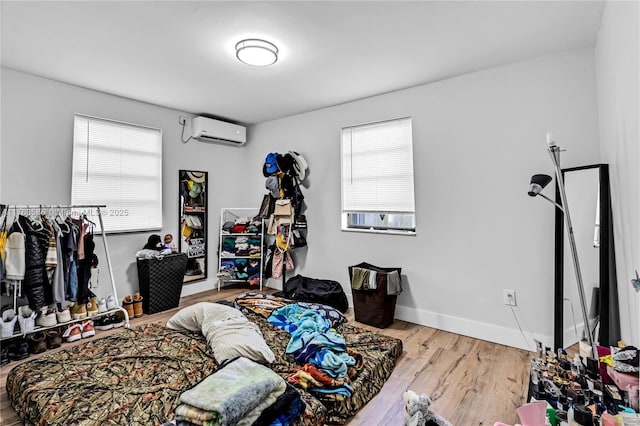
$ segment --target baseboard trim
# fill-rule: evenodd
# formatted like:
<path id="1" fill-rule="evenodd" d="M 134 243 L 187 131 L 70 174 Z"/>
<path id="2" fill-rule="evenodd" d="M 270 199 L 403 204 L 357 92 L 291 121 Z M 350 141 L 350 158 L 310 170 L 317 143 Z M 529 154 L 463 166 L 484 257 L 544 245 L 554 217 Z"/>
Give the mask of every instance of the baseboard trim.
<path id="1" fill-rule="evenodd" d="M 535 344 L 534 339 L 541 341 L 543 345 L 551 347 L 553 342 L 552 336 L 534 333 L 524 330 L 525 334 L 531 341 L 526 340 L 518 328 L 512 328 L 471 320 L 465 318 L 397 305 L 395 313 L 396 319 L 434 328 L 445 331 L 529 351 L 535 351 Z"/>

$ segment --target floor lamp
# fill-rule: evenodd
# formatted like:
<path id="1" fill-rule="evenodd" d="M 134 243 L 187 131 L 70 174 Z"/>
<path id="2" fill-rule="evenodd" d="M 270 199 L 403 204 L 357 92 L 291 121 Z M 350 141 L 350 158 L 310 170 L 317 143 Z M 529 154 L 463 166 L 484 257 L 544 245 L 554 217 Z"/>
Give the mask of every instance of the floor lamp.
<path id="1" fill-rule="evenodd" d="M 530 197 L 540 196 L 550 202 L 563 212 L 565 220 L 575 273 L 584 325 L 587 330 L 586 334 L 589 345 L 592 349 L 592 357 L 598 358 L 597 348 L 593 340 L 590 330 L 590 325 L 586 305 L 583 282 L 578 257 L 576 245 L 568 206 L 560 163 L 560 154 L 561 150 L 550 133 L 547 133 L 547 149 L 555 169 L 555 173 L 561 199 L 562 205 L 557 203 L 540 192 L 551 182 L 552 177 L 544 174 L 537 174 L 532 176 L 528 193 Z"/>

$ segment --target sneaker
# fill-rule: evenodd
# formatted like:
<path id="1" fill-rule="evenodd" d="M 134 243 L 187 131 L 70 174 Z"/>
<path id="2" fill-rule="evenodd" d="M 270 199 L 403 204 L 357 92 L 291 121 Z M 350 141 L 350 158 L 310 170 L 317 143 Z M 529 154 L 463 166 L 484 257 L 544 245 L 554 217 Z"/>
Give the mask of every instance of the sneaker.
<path id="1" fill-rule="evenodd" d="M 6 309 L 2 314 L 2 320 L 0 332 L 0 337 L 4 338 L 12 336 L 14 333 L 15 325 L 17 321 L 17 317 L 13 309 Z"/>
<path id="2" fill-rule="evenodd" d="M 56 314 L 56 318 L 58 323 L 65 323 L 71 321 L 71 315 L 69 306 L 65 306 L 62 310 L 59 310 Z"/>
<path id="3" fill-rule="evenodd" d="M 109 310 L 107 306 L 107 302 L 106 299 L 102 298 L 98 300 L 98 312 L 101 313 L 107 312 Z"/>
<path id="4" fill-rule="evenodd" d="M 87 317 L 91 317 L 97 315 L 99 312 L 97 297 L 96 298 L 95 296 L 90 298 L 90 299 L 86 304 Z"/>
<path id="5" fill-rule="evenodd" d="M 46 338 L 46 344 L 48 349 L 54 349 L 60 347 L 62 343 L 62 338 L 59 330 L 55 329 L 50 329 L 45 332 L 47 337 Z"/>
<path id="6" fill-rule="evenodd" d="M 114 328 L 119 328 L 124 326 L 124 315 L 121 311 L 117 311 L 119 312 L 111 316 L 113 327 Z"/>
<path id="7" fill-rule="evenodd" d="M 62 336 L 65 341 L 70 343 L 81 339 L 82 335 L 82 328 L 80 324 L 72 324 L 65 330 Z"/>
<path id="8" fill-rule="evenodd" d="M 21 333 L 24 335 L 31 332 L 35 329 L 35 318 L 37 313 L 32 310 L 29 306 L 25 305 L 18 308 L 18 322 L 20 326 Z"/>
<path id="9" fill-rule="evenodd" d="M 95 331 L 94 324 L 92 320 L 86 320 L 88 321 L 83 321 L 82 325 L 81 336 L 82 338 L 86 338 L 90 337 L 95 336 Z"/>
<path id="10" fill-rule="evenodd" d="M 26 340 L 22 338 L 18 338 L 11 342 L 8 346 L 9 357 L 13 360 L 21 360 L 29 357 L 29 346 Z"/>
<path id="11" fill-rule="evenodd" d="M 27 341 L 29 345 L 29 349 L 31 354 L 39 354 L 45 352 L 47 348 L 46 341 L 46 334 L 43 331 L 37 332 L 31 334 L 27 336 Z"/>
<path id="12" fill-rule="evenodd" d="M 113 328 L 113 320 L 111 315 L 106 315 L 95 319 L 94 324 L 95 329 L 100 330 L 108 330 Z"/>
<path id="13" fill-rule="evenodd" d="M 107 299 L 106 300 L 106 304 L 107 310 L 112 310 L 118 308 L 118 306 L 114 297 L 112 296 L 114 295 L 109 295 Z"/>
<path id="14" fill-rule="evenodd" d="M 9 349 L 5 346 L 3 346 L 0 350 L 0 366 L 3 366 L 9 363 L 10 361 L 9 353 Z"/>
<path id="15" fill-rule="evenodd" d="M 86 304 L 76 302 L 74 305 L 71 309 L 71 313 L 72 317 L 74 320 L 85 319 L 87 316 L 87 311 Z"/>
<path id="16" fill-rule="evenodd" d="M 46 308 L 38 312 L 36 319 L 35 324 L 42 327 L 51 327 L 56 325 L 57 323 L 56 313 L 51 310 L 47 310 Z"/>

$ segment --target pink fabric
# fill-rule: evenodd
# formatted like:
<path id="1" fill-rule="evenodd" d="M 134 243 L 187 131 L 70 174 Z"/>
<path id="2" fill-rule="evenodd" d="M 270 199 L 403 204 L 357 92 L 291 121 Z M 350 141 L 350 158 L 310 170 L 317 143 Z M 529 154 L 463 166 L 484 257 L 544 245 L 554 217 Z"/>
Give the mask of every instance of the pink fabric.
<path id="1" fill-rule="evenodd" d="M 632 386 L 639 387 L 639 380 L 638 376 L 628 374 L 615 371 L 613 368 L 607 365 L 606 370 L 607 374 L 622 391 L 626 391 L 627 385 Z"/>

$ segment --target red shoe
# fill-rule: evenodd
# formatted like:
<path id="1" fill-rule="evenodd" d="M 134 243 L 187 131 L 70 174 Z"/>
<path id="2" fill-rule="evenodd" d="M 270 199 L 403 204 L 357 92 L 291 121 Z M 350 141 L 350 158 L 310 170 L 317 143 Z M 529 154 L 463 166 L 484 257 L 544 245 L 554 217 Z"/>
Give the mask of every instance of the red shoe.
<path id="1" fill-rule="evenodd" d="M 79 324 L 73 324 L 68 327 L 64 332 L 62 336 L 65 341 L 70 343 L 81 339 L 82 335 L 82 326 Z"/>
<path id="2" fill-rule="evenodd" d="M 82 338 L 86 338 L 90 337 L 95 336 L 95 330 L 94 325 L 92 320 L 88 320 L 83 322 L 81 328 L 82 326 L 81 336 Z"/>

